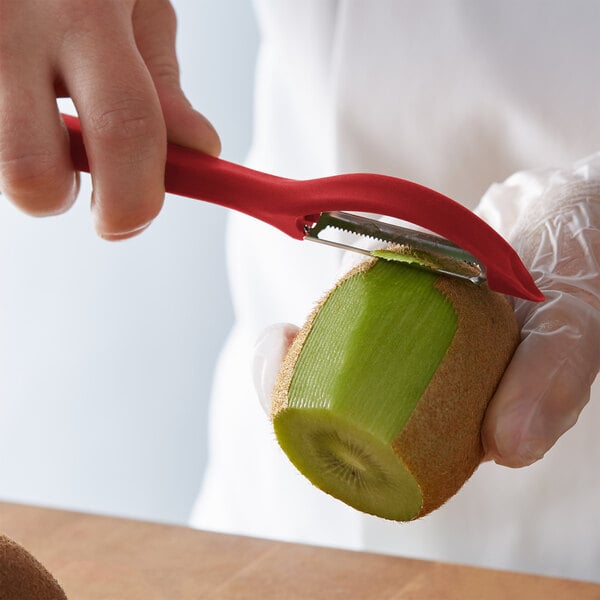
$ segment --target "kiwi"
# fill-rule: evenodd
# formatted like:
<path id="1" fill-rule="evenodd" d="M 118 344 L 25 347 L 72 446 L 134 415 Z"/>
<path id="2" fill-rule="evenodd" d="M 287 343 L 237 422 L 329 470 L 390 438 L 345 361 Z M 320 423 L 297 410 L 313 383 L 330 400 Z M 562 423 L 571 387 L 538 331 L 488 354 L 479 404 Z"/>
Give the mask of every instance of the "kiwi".
<path id="1" fill-rule="evenodd" d="M 272 419 L 277 440 L 293 464 L 316 486 L 358 510 L 401 522 L 418 518 L 437 508 L 457 492 L 478 466 L 483 456 L 480 431 L 485 410 L 519 341 L 519 330 L 508 300 L 484 286 L 411 267 L 403 262 L 369 259 L 347 274 L 316 307 L 293 342 L 281 367 L 272 396 Z"/>
<path id="2" fill-rule="evenodd" d="M 41 563 L 36 560 L 28 551 L 14 541 L 0 534 L 0 599 L 5 600 L 67 600 L 65 593 L 57 582 Z"/>

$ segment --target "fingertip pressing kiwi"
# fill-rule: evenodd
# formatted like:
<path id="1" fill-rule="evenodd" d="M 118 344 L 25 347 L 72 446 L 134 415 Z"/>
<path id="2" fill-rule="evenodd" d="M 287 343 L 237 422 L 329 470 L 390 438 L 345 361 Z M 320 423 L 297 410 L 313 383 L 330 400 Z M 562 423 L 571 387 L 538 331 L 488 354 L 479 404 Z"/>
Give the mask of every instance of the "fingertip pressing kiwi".
<path id="1" fill-rule="evenodd" d="M 479 464 L 482 454 L 480 431 L 484 411 L 518 342 L 518 329 L 512 310 L 503 297 L 479 286 L 396 263 L 371 259 L 346 275 L 317 307 L 293 343 L 282 366 L 273 394 L 272 415 L 276 438 L 294 465 L 317 487 L 361 511 L 395 520 L 412 520 L 437 508 L 458 490 Z"/>
<path id="2" fill-rule="evenodd" d="M 20 545 L 6 536 L 0 535 L 0 599 L 13 600 L 67 600 L 65 593 L 58 583 L 42 564 Z"/>

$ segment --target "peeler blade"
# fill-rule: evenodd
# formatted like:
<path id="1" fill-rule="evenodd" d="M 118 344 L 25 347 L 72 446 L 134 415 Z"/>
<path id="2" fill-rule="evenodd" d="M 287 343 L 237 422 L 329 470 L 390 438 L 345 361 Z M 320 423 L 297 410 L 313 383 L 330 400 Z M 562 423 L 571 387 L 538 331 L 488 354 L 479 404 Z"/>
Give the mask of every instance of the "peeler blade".
<path id="1" fill-rule="evenodd" d="M 347 212 L 323 212 L 313 226 L 306 226 L 304 239 L 370 256 L 403 262 L 418 268 L 471 281 L 476 284 L 483 284 L 486 280 L 485 267 L 471 254 L 445 238 L 436 235 L 407 228 L 397 225 Z M 338 238 L 341 231 L 351 235 L 345 235 L 342 241 Z"/>

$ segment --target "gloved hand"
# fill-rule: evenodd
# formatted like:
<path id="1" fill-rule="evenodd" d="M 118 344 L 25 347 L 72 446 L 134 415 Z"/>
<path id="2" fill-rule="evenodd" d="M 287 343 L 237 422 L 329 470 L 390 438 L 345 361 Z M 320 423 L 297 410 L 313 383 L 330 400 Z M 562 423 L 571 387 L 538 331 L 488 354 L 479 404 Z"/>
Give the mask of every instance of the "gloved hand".
<path id="1" fill-rule="evenodd" d="M 500 464 L 516 467 L 530 464 L 544 456 L 562 434 L 575 424 L 590 395 L 590 388 L 600 368 L 600 153 L 574 166 L 571 170 L 528 172 L 516 174 L 500 185 L 493 186 L 482 199 L 477 212 L 503 235 L 514 247 L 546 297 L 542 305 L 513 298 L 515 312 L 522 330 L 522 340 L 487 410 L 481 436 L 488 456 Z"/>
<path id="2" fill-rule="evenodd" d="M 28 214 L 42 216 L 63 212 L 73 203 L 78 191 L 78 180 L 70 160 L 67 133 L 59 117 L 55 97 L 64 95 L 72 97 L 80 118 L 93 180 L 92 208 L 97 232 L 106 239 L 123 239 L 143 230 L 158 213 L 164 199 L 164 170 L 167 140 L 217 155 L 221 147 L 218 136 L 208 121 L 191 107 L 179 86 L 179 71 L 175 51 L 176 15 L 168 0 L 132 0 L 75 2 L 71 0 L 0 0 L 0 191 Z"/>
<path id="3" fill-rule="evenodd" d="M 507 466 L 516 467 L 529 465 L 544 456 L 562 434 L 575 424 L 579 414 L 589 399 L 591 385 L 600 367 L 600 153 L 568 170 L 551 170 L 516 174 L 503 183 L 492 186 L 482 199 L 476 212 L 498 230 L 514 246 L 546 297 L 546 302 L 539 304 L 513 298 L 515 312 L 522 329 L 522 340 L 487 410 L 482 430 L 482 439 L 487 458 Z M 256 344 L 254 364 L 255 385 L 266 412 L 270 410 L 270 395 L 280 363 L 297 330 L 292 324 L 277 324 L 266 330 Z"/>

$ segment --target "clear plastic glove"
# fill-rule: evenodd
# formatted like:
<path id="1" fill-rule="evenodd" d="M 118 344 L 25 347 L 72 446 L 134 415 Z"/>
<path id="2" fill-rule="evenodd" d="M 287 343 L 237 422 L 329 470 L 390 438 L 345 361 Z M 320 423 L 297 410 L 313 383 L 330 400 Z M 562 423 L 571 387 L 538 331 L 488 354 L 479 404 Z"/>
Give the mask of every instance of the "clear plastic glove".
<path id="1" fill-rule="evenodd" d="M 511 242 L 532 274 L 538 286 L 546 296 L 546 301 L 540 304 L 514 299 L 514 308 L 522 330 L 522 340 L 488 408 L 482 430 L 482 438 L 487 458 L 507 466 L 518 467 L 528 465 L 543 457 L 562 434 L 575 424 L 579 414 L 589 399 L 590 388 L 600 367 L 600 154 L 564 171 L 546 171 L 516 174 L 504 183 L 492 186 L 483 198 L 477 212 Z M 257 342 L 254 364 L 255 384 L 265 410 L 269 413 L 271 392 L 280 363 L 297 330 L 294 325 L 280 324 L 268 328 Z"/>
<path id="2" fill-rule="evenodd" d="M 600 368 L 600 153 L 578 164 L 571 170 L 518 173 L 500 185 L 492 186 L 480 203 L 477 212 L 505 236 L 519 254 L 547 299 L 540 304 L 514 299 L 514 308 L 522 330 L 522 340 L 488 408 L 483 426 L 482 437 L 488 458 L 505 465 L 515 467 L 528 465 L 543 457 L 563 433 L 573 426 L 590 396 L 590 388 Z"/>
<path id="3" fill-rule="evenodd" d="M 167 140 L 217 155 L 221 147 L 218 136 L 208 121 L 191 107 L 179 86 L 179 71 L 175 51 L 176 18 L 168 0 L 51 0 L 0 0 L 0 191 L 28 214 L 39 216 L 61 213 L 71 206 L 78 192 L 78 179 L 71 164 L 67 134 L 59 116 L 55 97 L 71 96 L 80 117 L 93 179 L 92 204 L 96 230 L 105 239 L 122 239 L 143 231 L 160 210 L 164 196 L 164 168 Z"/>

